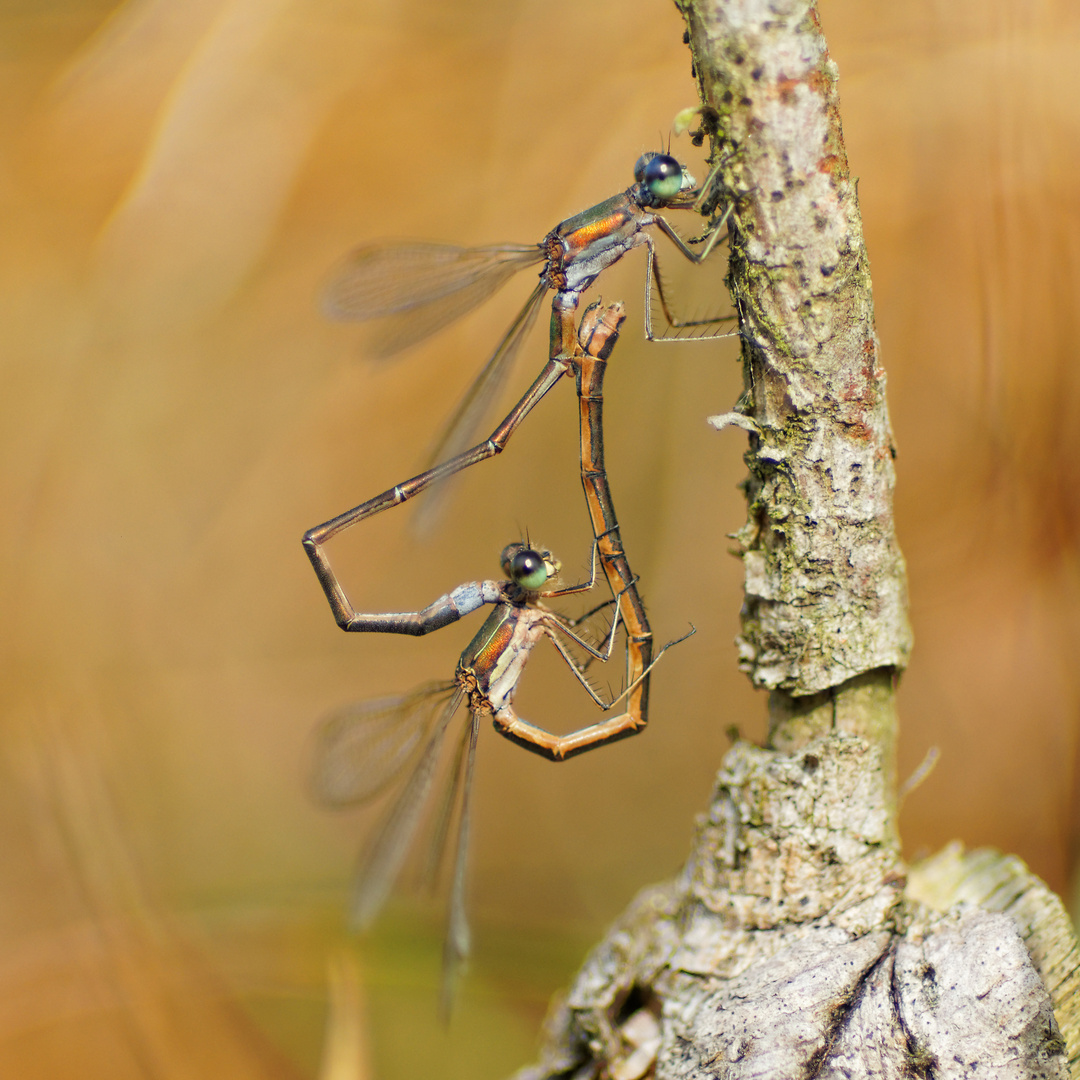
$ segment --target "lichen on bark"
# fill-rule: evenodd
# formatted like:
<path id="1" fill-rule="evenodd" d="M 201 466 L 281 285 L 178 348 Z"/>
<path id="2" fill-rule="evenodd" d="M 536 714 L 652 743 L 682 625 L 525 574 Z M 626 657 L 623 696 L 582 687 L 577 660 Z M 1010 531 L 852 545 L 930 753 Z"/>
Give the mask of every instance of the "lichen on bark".
<path id="1" fill-rule="evenodd" d="M 741 664 L 758 686 L 803 695 L 836 686 L 850 677 L 879 667 L 904 668 L 910 651 L 905 572 L 893 527 L 894 450 L 874 325 L 870 277 L 854 179 L 850 173 L 839 120 L 836 65 L 830 60 L 813 5 L 806 3 L 740 4 L 685 6 L 703 97 L 704 126 L 713 134 L 719 188 L 732 199 L 730 285 L 740 319 L 746 390 L 740 409 L 756 423 L 747 454 L 748 520 L 738 534 L 746 574 L 740 644 Z"/>

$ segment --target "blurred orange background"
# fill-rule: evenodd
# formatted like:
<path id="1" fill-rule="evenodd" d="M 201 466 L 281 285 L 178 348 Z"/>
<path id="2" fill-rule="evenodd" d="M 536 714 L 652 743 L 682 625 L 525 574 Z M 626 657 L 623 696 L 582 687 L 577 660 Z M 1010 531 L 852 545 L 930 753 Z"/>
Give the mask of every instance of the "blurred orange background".
<path id="1" fill-rule="evenodd" d="M 436 1020 L 439 905 L 398 900 L 369 940 L 347 947 L 343 927 L 349 873 L 372 812 L 332 816 L 310 804 L 303 787 L 313 724 L 332 706 L 448 677 L 477 619 L 419 640 L 340 633 L 298 543 L 303 531 L 416 472 L 443 420 L 530 289 L 523 277 L 476 314 L 394 363 L 366 363 L 361 329 L 322 320 L 316 297 L 330 267 L 357 241 L 386 235 L 476 243 L 539 240 L 558 220 L 627 186 L 633 163 L 697 97 L 678 14 L 668 2 L 136 0 L 118 7 L 81 0 L 18 0 L 0 10 L 3 381 L 3 753 L 0 759 L 0 1074 L 21 1077 L 304 1077 L 502 1076 L 529 1058 L 546 1000 L 637 889 L 677 869 L 734 725 L 760 739 L 766 703 L 734 668 L 742 573 L 725 537 L 742 523 L 743 433 L 707 427 L 742 391 L 735 342 L 647 347 L 640 332 L 643 258 L 626 259 L 601 284 L 632 311 L 607 379 L 608 459 L 625 541 L 660 641 L 699 628 L 656 672 L 648 733 L 557 767 L 483 731 L 473 833 L 471 896 L 477 953 L 448 1033 Z M 897 521 L 909 568 L 916 651 L 901 688 L 901 776 L 938 745 L 937 771 L 905 802 L 901 824 L 909 857 L 956 838 L 1017 853 L 1057 890 L 1068 891 L 1078 833 L 1080 406 L 1076 303 L 1080 254 L 1080 16 L 1072 5 L 961 1 L 902 5 L 829 0 L 820 13 L 839 69 L 845 136 L 859 188 L 898 452 Z M 575 570 L 587 562 L 590 535 L 576 471 L 576 408 L 570 383 L 557 387 L 500 458 L 467 475 L 434 542 L 414 539 L 405 510 L 385 515 L 335 542 L 332 556 L 356 604 L 374 611 L 419 607 L 461 581 L 498 575 L 497 552 L 526 528 Z M 555 658 L 536 655 L 518 697 L 523 715 L 561 732 L 594 720 L 593 709 Z M 504 405 L 530 381 L 545 355 L 542 330 L 526 346 Z M 336 1053 L 322 1054 L 331 955 L 342 1007 L 333 1025 Z M 682 138 L 672 147 L 700 173 L 701 157 Z"/>

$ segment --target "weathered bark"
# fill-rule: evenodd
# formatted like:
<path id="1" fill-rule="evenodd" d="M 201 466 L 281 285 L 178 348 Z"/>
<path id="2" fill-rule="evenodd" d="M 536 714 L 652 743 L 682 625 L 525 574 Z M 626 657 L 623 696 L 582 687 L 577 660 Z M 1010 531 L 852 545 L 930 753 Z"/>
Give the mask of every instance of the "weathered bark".
<path id="1" fill-rule="evenodd" d="M 645 890 L 591 955 L 549 1019 L 540 1062 L 520 1077 L 609 1076 L 616 1080 L 704 1077 L 1080 1077 L 1080 1015 L 1077 948 L 1060 903 L 1014 859 L 950 851 L 909 872 L 901 862 L 896 820 L 894 683 L 910 652 L 904 567 L 892 526 L 893 451 L 874 325 L 868 261 L 839 121 L 835 71 L 810 0 L 676 0 L 685 16 L 702 94 L 701 129 L 712 141 L 717 197 L 732 202 L 730 284 L 740 319 L 747 390 L 733 412 L 715 420 L 749 429 L 748 521 L 740 532 L 746 591 L 740 661 L 756 685 L 770 690 L 770 735 L 766 748 L 739 741 L 726 757 L 684 871 L 675 881 Z"/>
<path id="2" fill-rule="evenodd" d="M 893 447 L 874 325 L 870 277 L 856 195 L 839 124 L 835 69 L 817 26 L 814 7 L 806 3 L 750 4 L 686 7 L 699 76 L 706 90 L 703 125 L 713 134 L 720 189 L 733 197 L 730 285 L 739 314 L 747 392 L 741 407 L 757 427 L 747 456 L 749 518 L 741 531 L 746 597 L 740 643 L 743 666 L 758 686 L 804 695 L 836 687 L 848 678 L 880 667 L 903 668 L 910 650 L 904 566 L 893 530 Z"/>
<path id="3" fill-rule="evenodd" d="M 907 887 L 886 838 L 888 823 L 876 790 L 875 752 L 864 738 L 832 734 L 811 741 L 795 756 L 739 743 L 727 756 L 709 815 L 701 821 L 688 865 L 677 881 L 645 890 L 589 957 L 569 992 L 549 1017 L 540 1063 L 520 1073 L 521 1080 L 563 1076 L 716 1078 L 889 1077 L 1067 1077 L 1080 1042 L 1076 1013 L 1078 957 L 1066 914 L 1059 901 L 1017 862 L 984 852 L 964 858 L 953 850 L 912 871 Z"/>

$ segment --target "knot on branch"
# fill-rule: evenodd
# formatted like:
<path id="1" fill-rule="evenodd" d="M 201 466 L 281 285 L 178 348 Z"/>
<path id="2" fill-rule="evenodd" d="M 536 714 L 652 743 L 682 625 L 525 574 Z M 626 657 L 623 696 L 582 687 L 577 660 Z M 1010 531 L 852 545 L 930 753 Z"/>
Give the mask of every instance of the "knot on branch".
<path id="1" fill-rule="evenodd" d="M 1069 1051 L 1080 1051 L 1080 1030 L 1058 1028 L 1053 1004 L 1076 994 L 1077 964 L 1063 908 L 1059 937 L 1047 940 L 1045 910 L 1035 919 L 1031 905 L 1061 904 L 1014 859 L 976 880 L 974 869 L 953 851 L 949 862 L 916 872 L 917 887 L 905 891 L 906 876 L 887 822 L 885 781 L 871 742 L 837 731 L 786 753 L 738 743 L 724 759 L 709 811 L 699 823 L 690 860 L 677 880 L 643 891 L 588 959 L 569 992 L 549 1017 L 541 1062 L 519 1073 L 518 1080 L 550 1080 L 562 1076 L 668 1080 L 760 1078 L 986 1076 L 1066 1080 Z"/>

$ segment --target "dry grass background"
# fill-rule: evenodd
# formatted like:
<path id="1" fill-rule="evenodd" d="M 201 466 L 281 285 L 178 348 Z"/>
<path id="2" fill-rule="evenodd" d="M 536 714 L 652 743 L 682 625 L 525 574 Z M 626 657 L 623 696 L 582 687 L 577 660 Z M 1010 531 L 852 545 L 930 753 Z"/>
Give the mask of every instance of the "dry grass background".
<path id="1" fill-rule="evenodd" d="M 0 772 L 0 1074 L 15 1077 L 290 1077 L 316 1074 L 325 1012 L 327 956 L 339 948 L 347 872 L 370 815 L 334 818 L 311 806 L 302 790 L 310 729 L 328 707 L 449 675 L 471 625 L 417 640 L 347 637 L 336 630 L 298 542 L 302 531 L 413 473 L 447 412 L 529 288 L 523 280 L 467 321 L 394 364 L 364 363 L 361 331 L 321 320 L 315 299 L 329 266 L 360 238 L 409 235 L 467 243 L 538 240 L 557 220 L 626 186 L 633 161 L 695 96 L 677 13 L 664 2 L 281 0 L 11 0 L 0 8 L 3 390 L 0 400 L 3 648 Z M 1058 890 L 1067 890 L 1080 822 L 1077 787 L 1080 453 L 1077 287 L 1080 255 L 1080 18 L 1071 4 L 964 0 L 902 5 L 824 0 L 821 14 L 840 73 L 845 133 L 860 192 L 899 453 L 898 525 L 909 564 L 917 650 L 902 687 L 902 773 L 938 744 L 942 762 L 904 807 L 902 826 L 909 855 L 958 837 L 1018 853 Z M 728 409 L 741 389 L 734 343 L 647 348 L 640 340 L 641 259 L 603 283 L 634 312 L 608 376 L 609 465 L 629 551 L 661 639 L 696 623 L 700 633 L 665 659 L 654 680 L 653 724 L 644 736 L 556 768 L 484 732 L 471 877 L 478 954 L 449 1034 L 434 1019 L 438 909 L 398 904 L 356 958 L 362 990 L 338 962 L 340 1000 L 365 997 L 371 1059 L 343 1020 L 322 1077 L 501 1076 L 527 1057 L 546 996 L 566 978 L 588 940 L 637 890 L 678 866 L 733 724 L 758 737 L 765 704 L 733 669 L 741 573 L 723 536 L 741 524 L 741 433 L 711 433 L 703 416 Z M 575 471 L 576 411 L 569 385 L 558 388 L 503 456 L 467 477 L 435 543 L 413 540 L 405 512 L 388 515 L 334 545 L 356 601 L 375 610 L 419 606 L 458 582 L 497 574 L 496 552 L 526 526 L 574 568 L 585 563 L 590 538 Z M 555 661 L 537 656 L 520 695 L 524 714 L 562 730 L 591 720 L 590 707 Z M 521 389 L 544 356 L 539 333 L 513 380 Z"/>

